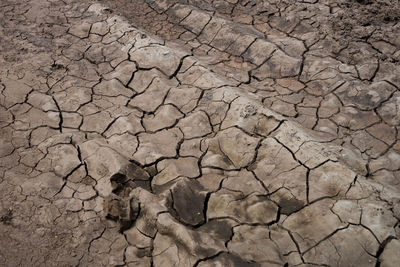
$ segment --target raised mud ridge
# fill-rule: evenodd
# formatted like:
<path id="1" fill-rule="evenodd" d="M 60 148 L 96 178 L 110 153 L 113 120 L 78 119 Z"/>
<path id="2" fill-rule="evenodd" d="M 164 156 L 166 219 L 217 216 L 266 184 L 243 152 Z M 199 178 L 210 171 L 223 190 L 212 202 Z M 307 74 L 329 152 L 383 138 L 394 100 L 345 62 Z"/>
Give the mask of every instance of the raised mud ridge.
<path id="1" fill-rule="evenodd" d="M 156 266 L 400 266 L 400 190 L 399 181 L 400 157 L 398 137 L 400 98 L 399 33 L 398 17 L 381 18 L 392 28 L 384 30 L 375 25 L 361 25 L 358 31 L 372 29 L 368 36 L 351 38 L 329 26 L 341 14 L 343 1 L 167 1 L 56 1 L 50 0 L 16 1 L 7 0 L 0 2 L 0 266 Z M 352 5 L 363 6 L 372 1 L 355 1 Z M 400 8 L 395 0 L 392 9 Z"/>

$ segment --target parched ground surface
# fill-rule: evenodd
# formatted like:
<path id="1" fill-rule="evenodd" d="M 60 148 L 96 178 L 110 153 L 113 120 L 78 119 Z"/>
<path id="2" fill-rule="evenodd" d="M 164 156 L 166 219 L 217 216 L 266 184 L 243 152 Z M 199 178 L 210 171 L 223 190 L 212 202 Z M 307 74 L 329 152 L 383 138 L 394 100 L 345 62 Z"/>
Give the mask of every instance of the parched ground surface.
<path id="1" fill-rule="evenodd" d="M 0 6 L 0 266 L 239 266 L 400 266 L 400 21 L 400 4 L 398 0 L 174 0 L 30 0 L 1 0 Z"/>

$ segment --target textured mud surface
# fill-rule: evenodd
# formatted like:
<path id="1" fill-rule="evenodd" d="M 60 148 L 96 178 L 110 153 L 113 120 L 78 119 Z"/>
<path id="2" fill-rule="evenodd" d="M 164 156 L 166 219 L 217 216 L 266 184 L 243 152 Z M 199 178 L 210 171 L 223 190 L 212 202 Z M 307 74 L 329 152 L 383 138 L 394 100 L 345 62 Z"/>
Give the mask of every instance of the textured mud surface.
<path id="1" fill-rule="evenodd" d="M 398 0 L 280 0 L 263 1 L 255 0 L 131 0 L 101 1 L 3 0 L 0 4 L 0 266 L 351 266 L 399 266 L 400 239 L 400 29 Z"/>

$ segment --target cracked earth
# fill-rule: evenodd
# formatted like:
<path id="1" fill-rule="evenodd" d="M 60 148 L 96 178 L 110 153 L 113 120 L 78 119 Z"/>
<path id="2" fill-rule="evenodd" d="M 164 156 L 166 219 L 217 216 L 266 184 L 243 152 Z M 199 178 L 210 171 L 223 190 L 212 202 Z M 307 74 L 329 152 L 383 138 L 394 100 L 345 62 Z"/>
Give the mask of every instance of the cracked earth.
<path id="1" fill-rule="evenodd" d="M 0 266 L 229 266 L 400 266 L 400 45 L 400 4 L 399 0 L 118 0 L 1 0 L 0 8 Z"/>

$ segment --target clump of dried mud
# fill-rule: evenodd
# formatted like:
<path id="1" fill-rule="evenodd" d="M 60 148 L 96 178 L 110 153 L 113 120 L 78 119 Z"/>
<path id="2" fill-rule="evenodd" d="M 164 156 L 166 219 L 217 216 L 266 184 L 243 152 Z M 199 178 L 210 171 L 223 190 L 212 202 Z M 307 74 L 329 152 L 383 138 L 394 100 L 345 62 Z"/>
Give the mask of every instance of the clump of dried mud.
<path id="1" fill-rule="evenodd" d="M 358 41 L 357 40 L 367 41 L 371 38 L 375 40 L 380 40 L 390 44 L 396 47 L 400 46 L 400 18 L 400 0 L 347 0 L 337 4 L 338 9 L 329 19 L 329 24 L 335 39 L 343 42 Z M 400 59 L 400 55 L 391 55 L 386 54 L 380 55 L 380 59 L 398 63 Z"/>
<path id="2" fill-rule="evenodd" d="M 341 9 L 332 20 L 335 24 L 338 29 L 342 28 L 344 25 L 350 28 L 353 28 L 358 26 L 362 26 L 366 27 L 371 26 L 390 26 L 386 24 L 393 23 L 398 23 L 400 18 L 400 2 L 397 0 L 349 0 L 343 3 L 339 3 L 338 5 Z"/>

